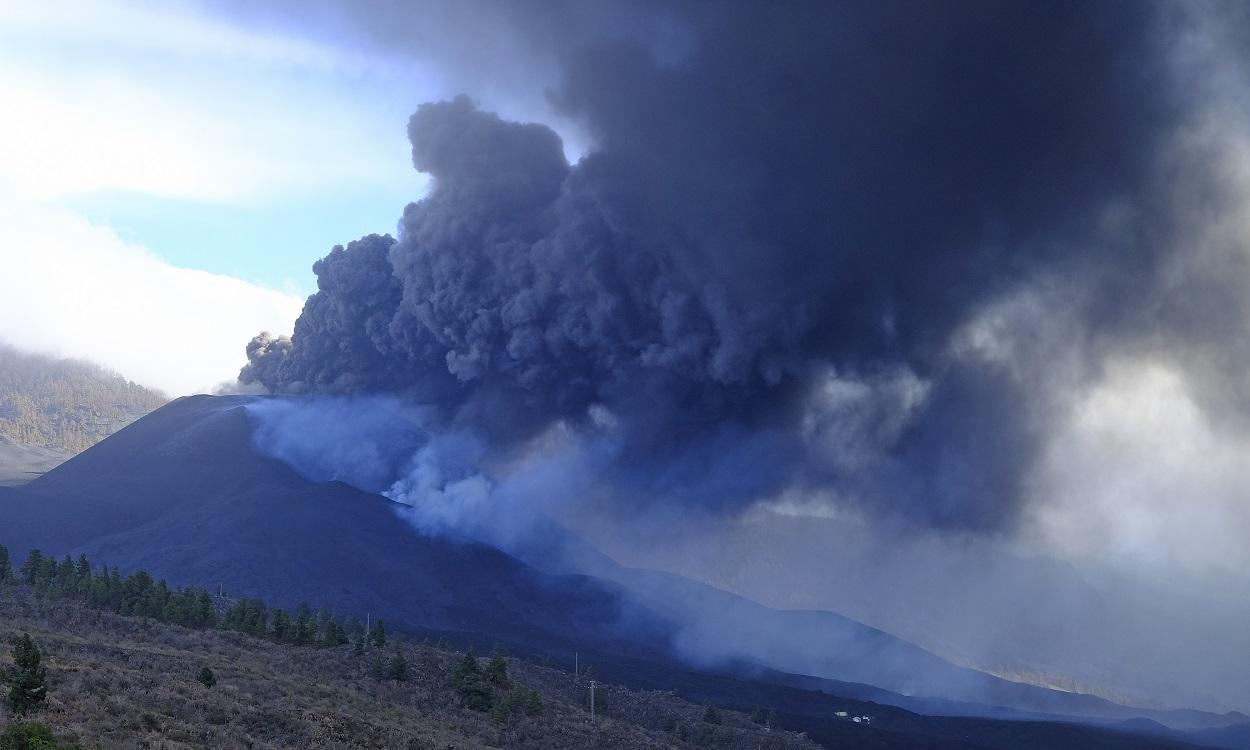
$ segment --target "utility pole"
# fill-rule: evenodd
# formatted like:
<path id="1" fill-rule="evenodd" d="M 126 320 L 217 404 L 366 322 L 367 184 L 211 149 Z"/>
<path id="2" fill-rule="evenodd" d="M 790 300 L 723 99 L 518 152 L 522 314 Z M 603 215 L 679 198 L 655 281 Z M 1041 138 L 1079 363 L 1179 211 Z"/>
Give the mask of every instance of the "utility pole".
<path id="1" fill-rule="evenodd" d="M 575 651 L 575 680 L 580 679 L 579 662 L 579 653 Z"/>
<path id="2" fill-rule="evenodd" d="M 590 680 L 590 705 L 591 719 L 592 725 L 595 721 L 595 691 L 597 684 L 595 680 Z"/>

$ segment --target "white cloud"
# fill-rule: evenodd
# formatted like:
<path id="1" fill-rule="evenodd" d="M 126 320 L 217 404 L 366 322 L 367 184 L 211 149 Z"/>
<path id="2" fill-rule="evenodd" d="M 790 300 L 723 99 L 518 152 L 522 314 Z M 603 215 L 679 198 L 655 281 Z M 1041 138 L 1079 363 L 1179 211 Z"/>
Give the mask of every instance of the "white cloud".
<path id="1" fill-rule="evenodd" d="M 65 4 L 21 0 L 0 3 L 0 186 L 0 339 L 27 349 L 90 359 L 174 395 L 208 390 L 238 374 L 247 341 L 258 331 L 289 332 L 303 300 L 228 276 L 175 267 L 158 256 L 172 247 L 139 247 L 63 206 L 68 199 L 95 193 L 148 196 L 192 204 L 211 202 L 237 207 L 250 220 L 273 203 L 347 191 L 416 186 L 423 180 L 410 167 L 404 125 L 412 100 L 430 87 L 418 66 L 398 67 L 375 56 L 277 32 L 250 29 L 208 17 L 186 2 L 153 3 L 140 0 L 77 0 Z"/>
<path id="2" fill-rule="evenodd" d="M 0 122 L 0 186 L 27 197 L 54 199 L 100 190 L 132 191 L 169 198 L 251 204 L 328 187 L 416 184 L 403 125 L 412 103 L 396 92 L 417 96 L 432 87 L 427 71 L 412 65 L 401 68 L 365 54 L 322 46 L 307 40 L 239 28 L 197 15 L 184 7 L 96 1 L 65 4 L 25 2 L 0 4 L 0 103 L 7 115 Z"/>
<path id="3" fill-rule="evenodd" d="M 243 347 L 261 328 L 289 333 L 303 301 L 296 297 L 256 286 L 230 277 L 171 266 L 145 249 L 123 242 L 112 230 L 97 226 L 66 210 L 11 199 L 0 201 L 0 339 L 24 349 L 91 359 L 143 384 L 157 387 L 174 396 L 207 391 L 222 381 L 234 379 L 245 358 Z"/>
<path id="4" fill-rule="evenodd" d="M 256 31 L 221 22 L 198 13 L 189 4 L 176 2 L 150 3 L 122 0 L 76 0 L 72 2 L 50 3 L 31 1 L 0 4 L 0 27 L 24 35 L 90 45 L 108 45 L 157 51 L 182 57 L 207 55 L 228 59 L 326 69 L 361 69 L 381 65 L 376 59 L 363 57 L 349 58 L 332 49 L 305 39 Z"/>
<path id="5" fill-rule="evenodd" d="M 1033 478 L 1037 530 L 1049 544 L 1077 558 L 1091 559 L 1153 574 L 1175 570 L 1195 575 L 1216 574 L 1244 575 L 1250 560 L 1250 444 L 1244 436 L 1219 431 L 1195 403 L 1181 374 L 1159 362 L 1122 361 L 1112 364 L 1105 379 L 1079 399 L 1053 436 Z"/>

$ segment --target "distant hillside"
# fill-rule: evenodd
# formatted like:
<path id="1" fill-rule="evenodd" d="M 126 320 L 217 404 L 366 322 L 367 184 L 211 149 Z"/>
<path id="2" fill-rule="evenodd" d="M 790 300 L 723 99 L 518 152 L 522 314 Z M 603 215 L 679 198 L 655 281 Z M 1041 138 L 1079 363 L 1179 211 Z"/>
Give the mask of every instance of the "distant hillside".
<path id="1" fill-rule="evenodd" d="M 91 363 L 24 353 L 0 343 L 0 435 L 16 443 L 74 454 L 86 449 L 133 421 L 159 407 L 168 400 L 165 395 L 129 381 L 123 377 Z"/>

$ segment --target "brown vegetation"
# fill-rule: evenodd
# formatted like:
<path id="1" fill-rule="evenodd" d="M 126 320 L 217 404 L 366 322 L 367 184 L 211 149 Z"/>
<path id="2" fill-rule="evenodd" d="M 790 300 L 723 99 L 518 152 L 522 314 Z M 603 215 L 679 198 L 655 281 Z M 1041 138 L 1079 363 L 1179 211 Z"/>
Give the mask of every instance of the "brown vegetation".
<path id="1" fill-rule="evenodd" d="M 634 691 L 602 685 L 597 693 L 597 721 L 592 725 L 586 704 L 587 684 L 568 673 L 512 658 L 507 659 L 508 688 L 497 686 L 496 708 L 487 714 L 462 707 L 449 675 L 464 655 L 428 644 L 388 643 L 385 650 L 356 655 L 351 645 L 323 649 L 275 643 L 228 631 L 196 630 L 93 610 L 79 603 L 36 598 L 27 588 L 10 586 L 0 595 L 0 637 L 7 645 L 22 632 L 29 632 L 43 652 L 51 689 L 46 706 L 34 718 L 51 726 L 59 736 L 91 748 L 435 748 L 441 750 L 495 747 L 547 749 L 572 748 L 816 748 L 800 735 L 763 729 L 741 714 L 722 710 L 720 726 L 703 722 L 705 709 L 666 693 Z M 392 660 L 398 647 L 407 663 L 407 681 L 375 678 L 374 656 Z M 510 691 L 538 691 L 541 709 L 505 708 Z M 197 679 L 207 666 L 217 682 L 209 688 Z"/>

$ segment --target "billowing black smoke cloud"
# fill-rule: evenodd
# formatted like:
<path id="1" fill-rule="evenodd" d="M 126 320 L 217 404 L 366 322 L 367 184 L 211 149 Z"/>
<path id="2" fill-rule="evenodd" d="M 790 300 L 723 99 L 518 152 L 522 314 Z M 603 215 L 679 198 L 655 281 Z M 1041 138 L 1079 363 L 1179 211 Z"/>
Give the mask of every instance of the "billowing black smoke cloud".
<path id="1" fill-rule="evenodd" d="M 1146 207 L 1156 198 L 1157 158 L 1188 108 L 1166 71 L 1166 16 L 1133 3 L 984 3 L 959 5 L 794 3 L 637 5 L 627 34 L 589 30 L 581 13 L 575 40 L 548 45 L 563 78 L 549 99 L 594 137 L 590 154 L 570 166 L 556 134 L 545 126 L 505 121 L 464 98 L 422 105 L 408 124 L 414 166 L 434 178 L 431 194 L 404 209 L 397 239 L 373 235 L 336 249 L 313 267 L 319 282 L 290 339 L 261 336 L 251 342 L 241 380 L 281 393 L 392 394 L 433 407 L 433 430 L 471 431 L 503 458 L 532 454 L 554 428 L 584 443 L 586 462 L 615 497 L 727 510 L 792 489 L 822 490 L 889 514 L 943 526 L 1001 530 L 1016 521 L 1025 472 L 1037 449 L 1045 417 L 1023 379 L 1002 363 L 958 356 L 952 343 L 986 305 L 1037 278 L 1080 280 L 1097 303 L 1079 311 L 1088 330 L 1116 327 L 1163 258 L 1161 242 L 1107 239 L 1105 216 L 1119 206 Z M 540 42 L 559 38 L 560 5 L 531 6 L 517 32 Z M 665 31 L 640 40 L 639 28 Z"/>

